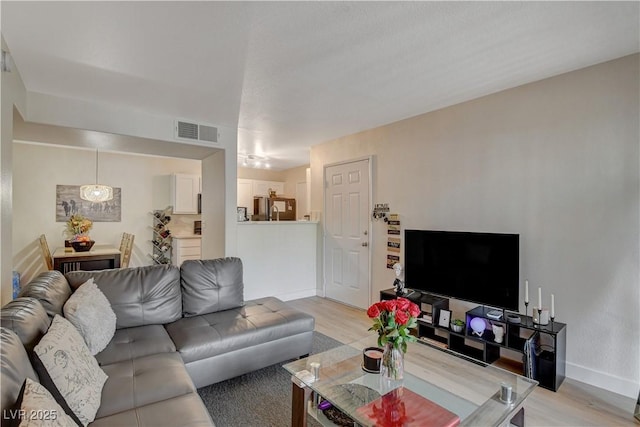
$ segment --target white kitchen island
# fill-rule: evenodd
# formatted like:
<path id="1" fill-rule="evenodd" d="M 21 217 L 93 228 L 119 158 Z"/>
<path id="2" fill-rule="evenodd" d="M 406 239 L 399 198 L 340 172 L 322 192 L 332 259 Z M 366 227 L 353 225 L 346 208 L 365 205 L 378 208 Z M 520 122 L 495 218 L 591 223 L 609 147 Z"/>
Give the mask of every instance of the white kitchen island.
<path id="1" fill-rule="evenodd" d="M 297 299 L 316 295 L 317 263 L 318 222 L 308 221 L 251 221 L 237 223 L 237 252 L 243 263 L 244 291 L 244 299 L 249 300 L 273 295 L 283 300 Z"/>

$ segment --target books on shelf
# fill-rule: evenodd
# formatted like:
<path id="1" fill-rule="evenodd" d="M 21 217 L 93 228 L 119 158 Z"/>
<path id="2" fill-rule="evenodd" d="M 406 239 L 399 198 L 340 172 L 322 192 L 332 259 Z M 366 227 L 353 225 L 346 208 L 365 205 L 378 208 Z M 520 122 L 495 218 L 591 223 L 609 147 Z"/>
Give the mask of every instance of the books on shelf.
<path id="1" fill-rule="evenodd" d="M 536 330 L 529 338 L 525 340 L 523 352 L 524 354 L 524 376 L 530 378 L 535 379 L 537 375 L 537 359 L 540 353 L 540 335 Z"/>
<path id="2" fill-rule="evenodd" d="M 432 317 L 431 313 L 424 313 L 424 314 L 420 319 L 427 323 L 432 324 Z"/>

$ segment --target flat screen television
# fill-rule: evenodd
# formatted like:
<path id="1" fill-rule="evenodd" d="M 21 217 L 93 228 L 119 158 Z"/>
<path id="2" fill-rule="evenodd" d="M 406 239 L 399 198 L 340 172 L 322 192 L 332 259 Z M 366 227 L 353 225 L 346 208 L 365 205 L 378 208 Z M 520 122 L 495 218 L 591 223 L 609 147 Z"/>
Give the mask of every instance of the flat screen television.
<path id="1" fill-rule="evenodd" d="M 519 234 L 507 234 L 425 230 L 405 230 L 405 287 L 451 298 L 469 301 L 488 306 L 518 311 L 519 305 Z"/>

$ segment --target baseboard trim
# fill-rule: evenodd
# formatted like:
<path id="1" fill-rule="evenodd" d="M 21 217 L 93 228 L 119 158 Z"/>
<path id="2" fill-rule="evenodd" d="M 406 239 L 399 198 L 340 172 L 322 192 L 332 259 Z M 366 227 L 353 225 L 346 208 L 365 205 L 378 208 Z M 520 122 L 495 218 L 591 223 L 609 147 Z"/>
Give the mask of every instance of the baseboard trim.
<path id="1" fill-rule="evenodd" d="M 310 289 L 302 290 L 293 292 L 277 294 L 273 296 L 284 301 L 292 300 L 309 297 L 317 295 L 317 291 L 314 287 Z"/>
<path id="2" fill-rule="evenodd" d="M 639 391 L 638 388 L 638 382 L 597 371 L 578 365 L 566 362 L 566 377 L 610 391 L 630 398 L 637 399 Z"/>

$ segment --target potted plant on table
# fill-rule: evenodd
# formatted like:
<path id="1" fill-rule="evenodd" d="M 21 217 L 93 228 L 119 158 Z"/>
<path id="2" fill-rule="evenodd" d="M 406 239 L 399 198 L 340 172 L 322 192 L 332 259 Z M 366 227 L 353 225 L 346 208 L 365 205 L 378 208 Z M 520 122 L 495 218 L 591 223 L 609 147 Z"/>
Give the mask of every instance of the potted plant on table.
<path id="1" fill-rule="evenodd" d="M 452 331 L 459 333 L 463 331 L 464 327 L 464 322 L 460 319 L 454 319 L 450 324 Z"/>

